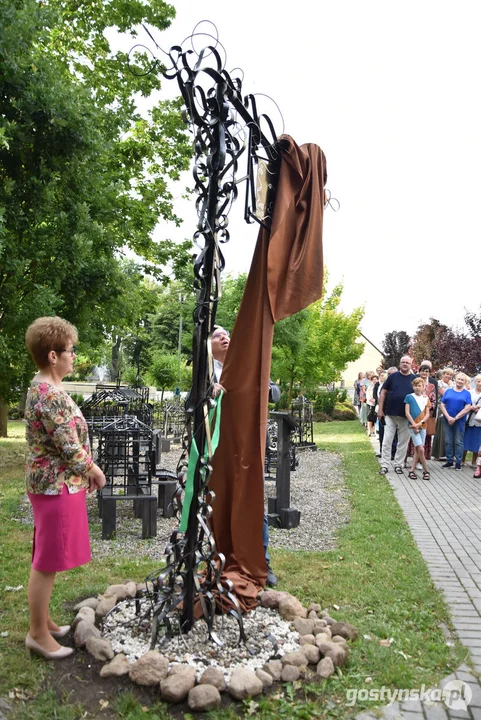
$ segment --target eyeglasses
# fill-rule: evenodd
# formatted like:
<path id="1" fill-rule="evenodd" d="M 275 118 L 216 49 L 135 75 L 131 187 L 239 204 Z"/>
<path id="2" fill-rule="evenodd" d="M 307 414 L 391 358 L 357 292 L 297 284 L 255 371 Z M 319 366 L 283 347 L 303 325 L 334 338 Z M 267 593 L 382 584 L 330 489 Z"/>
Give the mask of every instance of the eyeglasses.
<path id="1" fill-rule="evenodd" d="M 426 367 L 421 367 L 419 370 L 419 372 L 425 372 L 425 371 L 429 372 L 430 370 L 430 368 Z"/>
<path id="2" fill-rule="evenodd" d="M 54 351 L 58 353 L 66 352 L 70 353 L 71 356 L 74 356 L 76 353 L 76 347 L 74 346 L 70 349 L 63 348 L 63 349 L 54 348 Z"/>
<path id="3" fill-rule="evenodd" d="M 230 338 L 230 336 L 228 332 L 226 331 L 217 331 L 213 333 L 212 338 L 213 339 L 217 339 L 223 337 Z"/>

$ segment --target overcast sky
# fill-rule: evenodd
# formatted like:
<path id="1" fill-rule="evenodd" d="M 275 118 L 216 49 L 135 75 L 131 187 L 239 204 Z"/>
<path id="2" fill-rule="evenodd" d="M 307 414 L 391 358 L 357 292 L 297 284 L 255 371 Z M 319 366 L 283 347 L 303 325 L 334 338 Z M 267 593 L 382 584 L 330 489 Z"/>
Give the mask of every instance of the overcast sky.
<path id="1" fill-rule="evenodd" d="M 166 49 L 187 37 L 199 20 L 213 21 L 228 55 L 226 68 L 242 67 L 244 74 L 244 92 L 265 93 L 273 97 L 283 112 L 284 130 L 299 143 L 318 143 L 327 155 L 328 187 L 341 204 L 339 213 L 325 212 L 324 252 L 331 283 L 344 281 L 344 309 L 366 306 L 362 330 L 377 345 L 389 330 L 415 331 L 418 324 L 432 316 L 449 325 L 462 326 L 465 308 L 478 311 L 481 301 L 480 223 L 481 191 L 481 46 L 480 37 L 481 3 L 477 0 L 402 0 L 334 0 L 299 0 L 285 4 L 250 0 L 228 3 L 217 0 L 180 0 L 175 4 L 177 16 L 167 32 L 155 34 L 159 44 Z M 225 250 L 228 273 L 248 270 L 258 228 L 243 223 L 243 198 L 231 211 L 232 238 Z M 182 236 L 191 237 L 196 217 L 179 204 L 185 219 Z M 265 106 L 280 133 L 283 128 L 273 105 Z M 175 89 L 175 81 L 163 81 L 169 96 Z"/>

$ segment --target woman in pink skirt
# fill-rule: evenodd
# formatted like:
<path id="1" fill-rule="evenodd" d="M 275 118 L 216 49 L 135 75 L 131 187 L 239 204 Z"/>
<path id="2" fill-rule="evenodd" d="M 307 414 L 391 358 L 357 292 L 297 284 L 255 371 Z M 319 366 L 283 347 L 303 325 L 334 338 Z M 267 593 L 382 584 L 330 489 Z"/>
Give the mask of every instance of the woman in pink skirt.
<path id="1" fill-rule="evenodd" d="M 105 477 L 101 469 L 92 462 L 86 422 L 80 410 L 61 386 L 62 379 L 73 371 L 77 333 L 75 326 L 58 317 L 41 317 L 28 328 L 26 335 L 27 348 L 39 371 L 35 376 L 28 392 L 25 411 L 26 435 L 29 448 L 26 467 L 26 488 L 33 508 L 34 524 L 33 557 L 28 589 L 28 601 L 30 613 L 30 628 L 25 641 L 27 652 L 33 651 L 48 659 L 63 659 L 74 651 L 61 645 L 55 640 L 66 636 L 71 626 L 60 627 L 50 618 L 49 607 L 56 572 L 70 569 L 91 561 L 86 504 L 86 491 L 91 492 L 104 486 Z"/>

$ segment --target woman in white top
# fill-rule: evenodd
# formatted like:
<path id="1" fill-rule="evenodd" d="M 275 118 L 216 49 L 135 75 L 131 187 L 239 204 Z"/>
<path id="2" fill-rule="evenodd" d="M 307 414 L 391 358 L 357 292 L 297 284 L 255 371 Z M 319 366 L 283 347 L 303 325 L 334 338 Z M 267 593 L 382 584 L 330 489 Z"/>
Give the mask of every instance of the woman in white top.
<path id="1" fill-rule="evenodd" d="M 475 383 L 475 387 L 470 391 L 473 409 L 467 418 L 464 439 L 464 446 L 463 461 L 464 463 L 468 452 L 472 452 L 472 464 L 475 466 L 481 444 L 481 426 L 477 426 L 475 422 L 476 412 L 481 409 L 481 373 L 474 378 Z"/>
<path id="2" fill-rule="evenodd" d="M 367 418 L 367 436 L 375 436 L 375 425 L 377 418 L 375 410 L 376 404 L 376 400 L 374 394 L 375 387 L 378 383 L 379 379 L 377 375 L 373 374 L 371 378 L 370 383 L 367 387 L 366 392 Z"/>
<path id="3" fill-rule="evenodd" d="M 443 415 L 440 409 L 441 399 L 444 394 L 445 390 L 453 386 L 453 382 L 454 372 L 452 368 L 447 367 L 442 372 L 442 378 L 438 382 L 438 404 L 435 434 L 431 453 L 432 457 L 438 460 L 445 458 L 444 430 Z"/>

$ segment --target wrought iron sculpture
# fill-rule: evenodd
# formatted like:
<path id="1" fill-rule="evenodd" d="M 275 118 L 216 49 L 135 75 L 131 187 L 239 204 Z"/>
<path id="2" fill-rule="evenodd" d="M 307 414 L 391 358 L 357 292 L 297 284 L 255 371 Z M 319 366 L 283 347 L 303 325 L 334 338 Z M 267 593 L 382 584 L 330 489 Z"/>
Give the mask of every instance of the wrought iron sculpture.
<path id="1" fill-rule="evenodd" d="M 229 582 L 221 579 L 225 558 L 217 553 L 209 524 L 215 495 L 208 490 L 211 471 L 212 441 L 209 414 L 213 404 L 212 391 L 214 380 L 210 338 L 214 328 L 217 304 L 220 292 L 220 275 L 225 262 L 219 245 L 229 240 L 228 213 L 238 194 L 238 183 L 246 182 L 244 215 L 247 222 L 256 221 L 269 228 L 272 217 L 280 155 L 278 136 L 269 117 L 258 112 L 256 96 L 243 96 L 241 72 L 229 73 L 225 66 L 225 54 L 217 38 L 209 34 L 210 43 L 197 53 L 192 39 L 206 34 L 193 32 L 190 49 L 174 45 L 167 54 L 167 66 L 162 66 L 158 58 L 151 70 L 160 70 L 165 78 L 176 79 L 185 104 L 184 117 L 194 136 L 195 161 L 193 170 L 198 218 L 194 239 L 200 250 L 194 262 L 194 271 L 197 302 L 194 314 L 193 359 L 193 383 L 186 405 L 188 431 L 184 439 L 184 451 L 178 466 L 180 486 L 177 496 L 178 511 L 182 511 L 191 447 L 194 440 L 199 452 L 193 475 L 193 490 L 185 533 L 175 530 L 166 549 L 167 567 L 150 578 L 154 584 L 154 606 L 152 630 L 152 647 L 156 641 L 158 628 L 162 625 L 172 632 L 174 622 L 180 632 L 186 632 L 192 627 L 198 606 L 208 626 L 210 637 L 221 643 L 213 631 L 216 606 L 234 614 L 239 621 L 240 637 L 244 635 L 240 609 Z M 243 176 L 239 177 L 241 159 L 245 165 Z M 163 52 L 146 28 L 158 51 Z"/>
<path id="2" fill-rule="evenodd" d="M 299 449 L 307 448 L 316 449 L 316 445 L 313 440 L 313 411 L 312 404 L 306 397 L 301 397 L 291 402 L 291 414 L 296 423 L 297 427 L 296 431 L 292 434 L 292 443 Z"/>
<path id="3" fill-rule="evenodd" d="M 200 250 L 193 264 L 197 302 L 194 314 L 193 357 L 193 384 L 186 403 L 187 429 L 184 439 L 184 450 L 178 468 L 180 486 L 177 496 L 178 511 L 188 516 L 185 532 L 174 531 L 166 550 L 166 567 L 148 578 L 153 584 L 152 648 L 156 644 L 158 630 L 163 626 L 169 634 L 188 632 L 198 614 L 206 621 L 210 637 L 221 643 L 214 631 L 214 616 L 217 607 L 234 614 L 239 623 L 240 637 L 244 637 L 241 613 L 230 583 L 221 578 L 225 559 L 217 551 L 209 525 L 215 495 L 208 489 L 211 472 L 212 439 L 209 415 L 213 405 L 212 392 L 214 377 L 210 340 L 214 327 L 220 288 L 220 276 L 225 264 L 220 245 L 229 240 L 228 214 L 238 195 L 238 184 L 245 182 L 244 218 L 248 222 L 257 222 L 269 229 L 272 220 L 282 143 L 270 118 L 259 110 L 256 95 L 243 95 L 241 71 L 227 72 L 226 55 L 214 28 L 214 35 L 199 31 L 197 25 L 193 34 L 187 41 L 165 53 L 145 27 L 156 48 L 165 58 L 165 65 L 155 55 L 151 71 L 161 72 L 165 78 L 176 80 L 185 105 L 184 117 L 194 137 L 194 174 L 198 222 L 194 239 Z M 184 507 L 191 449 L 194 442 L 199 452 L 193 474 L 192 502 Z M 208 38 L 207 46 L 198 51 L 193 46 L 199 37 Z M 191 48 L 186 50 L 186 42 L 191 42 Z"/>
<path id="4" fill-rule="evenodd" d="M 135 417 L 143 423 L 152 426 L 152 407 L 149 403 L 149 387 L 134 388 L 118 384 L 97 384 L 95 392 L 80 406 L 89 426 L 90 439 L 92 443 L 105 423 L 105 418 L 112 419 L 117 417 L 128 416 Z"/>
<path id="5" fill-rule="evenodd" d="M 180 397 L 174 397 L 173 399 L 164 401 L 153 405 L 152 425 L 153 429 L 160 429 L 164 438 L 180 439 L 184 432 L 186 421 L 185 401 Z"/>
<path id="6" fill-rule="evenodd" d="M 116 502 L 120 500 L 132 500 L 135 515 L 142 518 L 142 537 L 152 537 L 156 535 L 157 496 L 152 494 L 152 430 L 133 416 L 126 416 L 115 419 L 102 427 L 99 434 L 98 461 L 104 471 L 107 481 L 105 486 L 98 495 L 100 513 L 102 517 L 102 537 L 109 540 L 115 532 L 116 514 Z"/>

